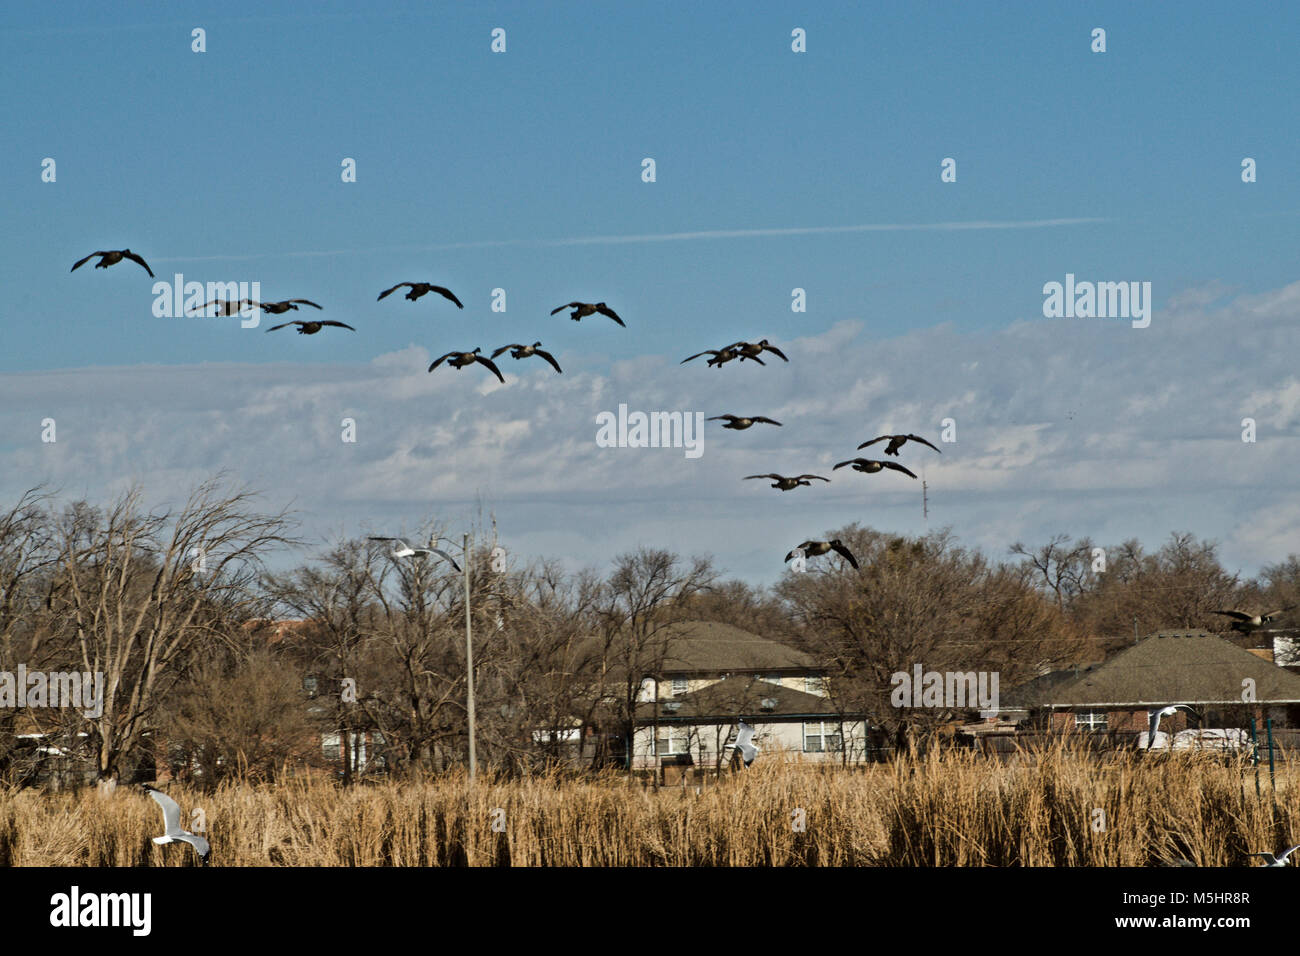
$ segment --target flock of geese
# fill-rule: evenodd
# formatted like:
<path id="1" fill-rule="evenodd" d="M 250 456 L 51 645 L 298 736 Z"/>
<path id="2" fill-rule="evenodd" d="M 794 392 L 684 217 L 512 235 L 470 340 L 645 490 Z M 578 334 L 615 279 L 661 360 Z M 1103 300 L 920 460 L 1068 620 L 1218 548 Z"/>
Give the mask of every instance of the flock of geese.
<path id="1" fill-rule="evenodd" d="M 541 348 L 542 343 L 538 341 L 530 345 L 517 343 L 507 344 L 493 351 L 490 357 L 482 355 L 481 346 L 469 351 L 451 351 L 433 361 L 426 370 L 430 372 L 444 363 L 453 368 L 461 369 L 477 364 L 485 365 L 504 385 L 505 379 L 493 360 L 508 350 L 516 360 L 537 356 L 551 365 L 557 373 L 563 373 L 553 354 Z M 229 317 L 241 312 L 245 307 L 260 308 L 265 314 L 280 315 L 307 305 L 321 311 L 322 305 L 302 297 L 266 303 L 244 298 L 234 302 L 228 298 L 210 300 L 199 307 L 200 311 L 215 307 L 217 317 Z M 432 282 L 400 282 L 381 292 L 375 301 L 380 301 L 403 287 L 407 288 L 405 299 L 413 301 L 434 292 L 463 310 L 463 302 L 449 289 Z M 95 252 L 77 261 L 70 271 L 75 271 L 97 255 L 100 259 L 95 268 L 107 268 L 124 260 L 136 262 L 153 278 L 154 273 L 142 257 L 128 249 Z M 595 314 L 607 316 L 620 326 L 627 328 L 620 316 L 604 302 L 590 303 L 575 301 L 552 310 L 551 316 L 568 309 L 574 322 Z M 340 321 L 316 319 L 298 319 L 269 327 L 266 331 L 271 332 L 295 325 L 299 334 L 314 335 L 326 327 L 336 327 L 356 331 L 353 326 Z"/>
<path id="2" fill-rule="evenodd" d="M 504 376 L 494 360 L 508 351 L 515 361 L 538 356 L 562 375 L 558 360 L 537 341 L 531 344 L 508 343 L 485 355 L 482 348 L 449 351 L 433 360 L 426 370 L 430 373 L 442 365 L 459 370 L 481 364 L 504 385 Z M 751 361 L 763 366 L 765 352 L 789 363 L 784 352 L 765 338 L 756 342 L 738 341 L 717 349 L 706 349 L 682 360 L 681 365 L 707 355 L 709 367 L 720 368 L 731 361 Z M 216 316 L 232 316 L 248 308 L 257 308 L 269 315 L 281 315 L 307 306 L 321 311 L 321 305 L 309 299 L 297 298 L 266 302 L 244 299 L 233 301 L 227 298 L 205 302 L 200 310 L 215 307 Z M 379 292 L 378 302 L 405 287 L 405 299 L 413 302 L 434 293 L 463 310 L 463 304 L 451 289 L 430 282 L 405 281 Z M 594 315 L 606 316 L 622 328 L 628 327 L 621 317 L 604 302 L 571 301 L 550 311 L 551 316 L 567 310 L 573 322 Z M 856 457 L 835 464 L 832 471 L 846 467 L 867 475 L 893 470 L 915 479 L 918 475 L 897 461 Z M 153 278 L 154 274 L 144 258 L 128 249 L 96 251 L 77 261 L 70 271 L 75 271 L 91 259 L 99 256 L 95 269 L 108 268 L 127 259 L 138 264 Z M 828 484 L 829 478 L 811 473 L 789 476 L 776 473 L 748 475 L 742 480 L 769 479 L 773 489 L 788 491 L 820 481 Z M 785 556 L 788 563 L 798 550 L 807 556 L 819 556 L 834 551 L 844 556 L 855 569 L 859 566 L 854 556 L 839 540 L 825 541 L 805 541 Z M 353 326 L 340 321 L 320 319 L 294 319 L 267 328 L 267 333 L 294 326 L 301 335 L 315 335 L 328 326 L 357 331 Z M 897 458 L 900 449 L 910 440 L 940 452 L 936 446 L 916 434 L 882 435 L 858 445 L 858 450 L 882 442 L 888 442 L 883 453 Z M 722 428 L 741 431 L 760 423 L 779 427 L 783 424 L 767 416 L 726 414 L 711 417 L 707 420 L 724 422 Z"/>

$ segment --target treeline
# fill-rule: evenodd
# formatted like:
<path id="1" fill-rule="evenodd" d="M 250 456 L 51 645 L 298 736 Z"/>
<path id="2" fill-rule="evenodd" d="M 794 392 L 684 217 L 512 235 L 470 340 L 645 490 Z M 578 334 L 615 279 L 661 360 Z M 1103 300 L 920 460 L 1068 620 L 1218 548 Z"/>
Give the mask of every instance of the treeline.
<path id="1" fill-rule="evenodd" d="M 335 541 L 289 572 L 269 572 L 267 558 L 301 544 L 289 513 L 263 510 L 256 495 L 214 478 L 170 511 L 150 510 L 136 488 L 104 506 L 60 501 L 45 489 L 30 490 L 0 516 L 0 670 L 103 672 L 106 690 L 102 715 L 87 718 L 75 708 L 0 708 L 0 780 L 21 781 L 54 750 L 87 761 L 101 781 L 128 779 L 153 760 L 181 779 L 208 788 L 227 778 L 267 781 L 286 769 L 323 763 L 321 734 L 382 738 L 386 768 L 397 775 L 418 775 L 464 765 L 467 754 L 464 577 L 432 556 L 393 557 L 385 544 L 361 538 Z M 608 572 L 566 570 L 555 560 L 503 556 L 490 538 L 460 562 L 470 564 L 469 614 L 474 636 L 477 756 L 481 766 L 508 773 L 546 766 L 565 758 L 575 729 L 588 744 L 584 759 L 594 766 L 612 763 L 630 735 L 641 678 L 662 672 L 668 627 L 683 620 L 720 620 L 796 646 L 825 663 L 831 697 L 846 711 L 865 710 L 890 732 L 951 716 L 895 710 L 888 705 L 889 675 L 921 663 L 927 670 L 998 670 L 1004 690 L 1049 669 L 1101 658 L 1106 646 L 1161 627 L 1224 628 L 1216 609 L 1294 604 L 1300 589 L 1300 559 L 1294 556 L 1249 580 L 1223 569 L 1213 544 L 1179 533 L 1150 554 L 1135 540 L 1105 548 L 1059 536 L 1036 548 L 1015 544 L 1001 561 L 962 547 L 948 531 L 910 539 L 853 525 L 833 531 L 859 558 L 859 572 L 832 556 L 763 590 L 724 577 L 709 559 L 645 548 L 616 557 Z M 344 780 L 362 769 L 343 746 Z M 417 540 L 445 531 L 429 521 Z"/>

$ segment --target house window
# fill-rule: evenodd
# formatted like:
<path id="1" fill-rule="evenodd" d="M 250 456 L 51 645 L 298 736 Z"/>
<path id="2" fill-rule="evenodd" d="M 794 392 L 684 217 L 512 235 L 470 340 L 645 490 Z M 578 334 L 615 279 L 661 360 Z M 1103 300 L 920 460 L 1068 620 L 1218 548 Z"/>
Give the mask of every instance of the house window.
<path id="1" fill-rule="evenodd" d="M 842 748 L 842 739 L 838 722 L 824 722 L 807 722 L 803 724 L 804 742 L 804 752 L 839 752 Z"/>
<path id="2" fill-rule="evenodd" d="M 683 694 L 688 692 L 689 688 L 689 682 L 687 678 L 672 678 L 671 691 L 673 695 Z"/>
<path id="3" fill-rule="evenodd" d="M 824 694 L 824 682 L 823 678 L 815 676 L 809 676 L 805 678 L 805 692 L 819 695 Z"/>
<path id="4" fill-rule="evenodd" d="M 336 733 L 322 735 L 322 750 L 327 760 L 334 761 L 340 761 L 342 754 L 340 743 L 340 735 Z"/>
<path id="5" fill-rule="evenodd" d="M 308 675 L 303 678 L 303 685 L 304 689 L 309 696 L 315 697 L 318 691 L 318 680 L 316 676 Z"/>
<path id="6" fill-rule="evenodd" d="M 1076 729 L 1086 731 L 1107 731 L 1108 716 L 1106 712 L 1093 712 L 1078 712 L 1074 715 Z"/>
<path id="7" fill-rule="evenodd" d="M 655 743 L 655 756 L 663 756 L 688 753 L 689 749 L 689 731 L 684 728 L 667 728 L 661 727 L 658 731 L 658 738 Z"/>

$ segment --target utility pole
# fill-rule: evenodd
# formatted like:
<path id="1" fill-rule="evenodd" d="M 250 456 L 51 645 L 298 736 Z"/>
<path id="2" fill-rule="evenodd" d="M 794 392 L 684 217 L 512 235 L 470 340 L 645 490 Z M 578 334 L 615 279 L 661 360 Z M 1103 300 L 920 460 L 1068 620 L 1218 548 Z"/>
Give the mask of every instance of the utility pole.
<path id="1" fill-rule="evenodd" d="M 465 533 L 463 539 L 463 549 L 466 620 L 465 624 L 467 667 L 467 701 L 469 776 L 471 784 L 475 780 L 476 772 L 475 703 L 471 619 L 471 588 L 470 577 L 471 541 L 469 533 Z"/>
<path id="2" fill-rule="evenodd" d="M 928 486 L 925 479 L 923 478 L 923 516 L 927 522 L 928 520 Z"/>

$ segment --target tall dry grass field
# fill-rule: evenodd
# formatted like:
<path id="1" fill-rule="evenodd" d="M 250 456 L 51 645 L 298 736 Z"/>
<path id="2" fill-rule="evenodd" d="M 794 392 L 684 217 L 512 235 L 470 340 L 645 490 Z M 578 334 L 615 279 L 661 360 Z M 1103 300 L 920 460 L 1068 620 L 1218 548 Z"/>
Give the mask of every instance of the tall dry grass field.
<path id="1" fill-rule="evenodd" d="M 271 786 L 231 785 L 208 795 L 169 788 L 185 812 L 203 807 L 215 866 L 790 866 L 1149 866 L 1180 857 L 1200 865 L 1244 865 L 1249 852 L 1290 846 L 1300 839 L 1300 767 L 1279 769 L 1275 794 L 1264 769 L 1260 797 L 1256 797 L 1254 768 L 1205 754 L 1119 755 L 1103 759 L 1058 746 L 1008 766 L 962 753 L 937 754 L 857 769 L 812 766 L 768 755 L 748 770 L 696 788 L 647 789 L 621 775 L 575 776 L 547 775 L 501 781 L 482 777 L 472 789 L 463 775 L 344 788 L 306 777 Z M 158 805 L 137 789 L 124 787 L 103 799 L 93 789 L 53 795 L 31 790 L 0 791 L 0 865 L 187 866 L 198 864 L 188 845 L 155 846 L 149 839 L 162 831 Z M 804 810 L 805 830 L 795 829 L 795 809 Z M 504 823 L 504 832 L 493 832 L 493 818 Z"/>

